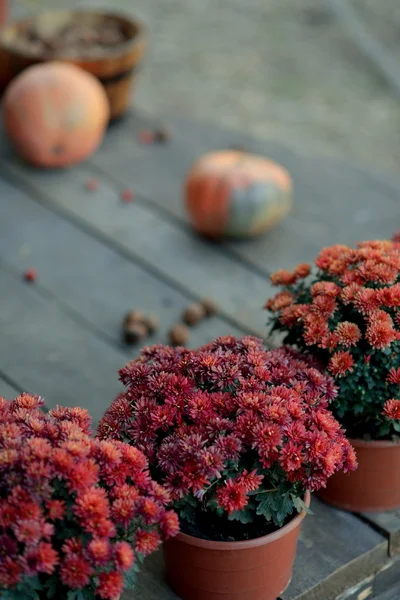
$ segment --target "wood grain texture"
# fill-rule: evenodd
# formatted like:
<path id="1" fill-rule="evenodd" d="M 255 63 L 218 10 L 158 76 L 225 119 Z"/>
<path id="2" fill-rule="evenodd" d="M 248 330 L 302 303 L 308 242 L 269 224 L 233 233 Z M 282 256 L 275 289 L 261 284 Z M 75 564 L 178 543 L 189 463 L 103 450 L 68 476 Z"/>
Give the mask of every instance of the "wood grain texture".
<path id="1" fill-rule="evenodd" d="M 0 226 L 0 258 L 22 274 L 27 267 L 35 267 L 38 273 L 36 285 L 73 318 L 125 353 L 125 362 L 138 353 L 138 346 L 129 348 L 122 344 L 121 325 L 125 313 L 134 308 L 138 310 L 157 315 L 160 321 L 160 329 L 146 340 L 146 344 L 167 343 L 167 332 L 174 323 L 178 322 L 184 309 L 192 300 L 169 285 L 158 279 L 144 268 L 84 232 L 34 200 L 4 180 L 0 180 L 1 213 Z M 216 316 L 202 321 L 198 326 L 192 329 L 188 346 L 195 347 L 207 343 L 217 336 L 231 334 L 240 335 L 244 333 Z M 87 203 L 95 210 L 99 197 L 82 189 L 79 199 L 81 203 Z M 131 213 L 131 207 L 120 205 L 116 208 L 124 216 Z"/>
<path id="2" fill-rule="evenodd" d="M 396 511 L 391 511 L 379 513 L 368 513 L 361 515 L 365 521 L 370 523 L 389 539 L 389 551 L 392 556 L 400 554 L 400 510 L 394 510 Z M 400 565 L 399 567 L 399 581 L 400 579 Z"/>
<path id="3" fill-rule="evenodd" d="M 288 589 L 282 596 L 282 600 L 332 600 L 344 590 L 360 581 L 379 569 L 387 561 L 387 543 L 384 537 L 370 528 L 351 514 L 333 509 L 313 498 L 311 508 L 314 514 L 310 515 L 305 519 L 300 536 L 292 581 Z"/>
<path id="4" fill-rule="evenodd" d="M 116 372 L 126 360 L 126 356 L 77 323 L 52 302 L 39 293 L 35 286 L 24 283 L 16 274 L 5 269 L 0 264 L 0 328 L 2 340 L 7 340 L 0 345 L 0 363 L 5 373 L 25 391 L 44 396 L 47 404 L 51 408 L 58 404 L 83 406 L 89 410 L 96 422 L 121 388 Z"/>
<path id="5" fill-rule="evenodd" d="M 0 397 L 11 399 L 15 398 L 19 393 L 20 392 L 17 388 L 12 385 L 7 381 L 5 381 L 0 375 Z"/>
<path id="6" fill-rule="evenodd" d="M 139 262 L 161 279 L 170 283 L 185 294 L 198 298 L 209 296 L 219 304 L 222 314 L 238 327 L 263 336 L 266 331 L 266 316 L 261 307 L 272 290 L 267 277 L 254 273 L 224 250 L 220 245 L 208 242 L 168 220 L 145 201 L 138 200 L 125 206 L 119 197 L 123 185 L 117 186 L 101 178 L 99 189 L 94 193 L 87 193 L 84 182 L 96 175 L 90 167 L 83 166 L 70 171 L 39 171 L 10 160 L 3 162 L 1 170 L 5 176 L 14 175 L 36 199 L 65 215 L 127 256 Z"/>

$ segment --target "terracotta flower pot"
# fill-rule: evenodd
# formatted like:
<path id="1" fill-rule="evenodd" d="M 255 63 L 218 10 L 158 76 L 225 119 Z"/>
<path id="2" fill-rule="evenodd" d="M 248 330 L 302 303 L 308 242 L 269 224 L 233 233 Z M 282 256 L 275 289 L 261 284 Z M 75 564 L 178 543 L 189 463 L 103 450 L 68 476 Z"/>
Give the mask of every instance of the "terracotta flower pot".
<path id="1" fill-rule="evenodd" d="M 0 26 L 4 24 L 6 21 L 8 14 L 8 0 L 0 0 Z"/>
<path id="2" fill-rule="evenodd" d="M 217 542 L 204 540 L 180 533 L 177 537 L 170 540 L 163 545 L 168 584 L 184 600 L 275 600 L 286 588 L 290 582 L 292 570 L 301 523 L 305 515 L 304 511 L 277 532 L 253 540 L 234 542 Z M 305 501 L 308 507 L 310 502 L 310 494 L 307 492 Z"/>
<path id="3" fill-rule="evenodd" d="M 326 489 L 320 490 L 316 495 L 324 501 L 336 507 L 353 512 L 379 512 L 400 508 L 400 442 L 350 440 L 356 451 L 359 466 L 357 470 L 349 474 L 341 472 L 334 475 L 329 479 Z"/>

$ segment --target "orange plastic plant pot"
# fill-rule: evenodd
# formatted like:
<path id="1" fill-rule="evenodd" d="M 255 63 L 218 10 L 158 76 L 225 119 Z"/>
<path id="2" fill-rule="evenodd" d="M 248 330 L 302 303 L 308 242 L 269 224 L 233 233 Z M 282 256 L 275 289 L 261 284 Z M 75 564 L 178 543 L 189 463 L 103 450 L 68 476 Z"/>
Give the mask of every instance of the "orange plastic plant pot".
<path id="1" fill-rule="evenodd" d="M 359 466 L 357 470 L 349 474 L 340 472 L 332 476 L 328 481 L 327 487 L 316 494 L 319 498 L 333 506 L 352 512 L 380 512 L 400 508 L 400 442 L 349 440 L 355 449 Z"/>
<path id="2" fill-rule="evenodd" d="M 303 511 L 285 526 L 273 533 L 253 540 L 234 542 L 217 542 L 200 539 L 182 533 L 164 544 L 164 554 L 168 582 L 174 591 L 184 600 L 248 600 L 275 600 L 286 588 L 290 582 L 300 528 L 305 512 Z M 310 502 L 310 495 L 308 492 L 305 499 L 308 507 Z"/>

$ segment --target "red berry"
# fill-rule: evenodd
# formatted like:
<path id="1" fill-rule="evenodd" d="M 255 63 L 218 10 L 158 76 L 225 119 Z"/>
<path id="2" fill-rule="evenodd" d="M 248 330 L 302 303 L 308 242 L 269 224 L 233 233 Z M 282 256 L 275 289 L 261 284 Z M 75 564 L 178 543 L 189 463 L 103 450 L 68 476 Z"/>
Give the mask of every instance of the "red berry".
<path id="1" fill-rule="evenodd" d="M 139 140 L 141 144 L 152 144 L 154 141 L 154 136 L 152 132 L 147 130 L 143 130 L 145 131 L 141 131 L 139 136 Z"/>
<path id="2" fill-rule="evenodd" d="M 27 269 L 24 274 L 24 279 L 29 282 L 34 282 L 37 278 L 37 272 L 35 269 L 31 268 L 32 269 Z"/>
<path id="3" fill-rule="evenodd" d="M 87 180 L 85 186 L 88 191 L 96 191 L 99 187 L 99 181 L 96 179 L 92 178 Z"/>
<path id="4" fill-rule="evenodd" d="M 132 202 L 134 199 L 135 195 L 133 190 L 129 189 L 126 189 L 121 192 L 121 200 L 126 203 Z"/>

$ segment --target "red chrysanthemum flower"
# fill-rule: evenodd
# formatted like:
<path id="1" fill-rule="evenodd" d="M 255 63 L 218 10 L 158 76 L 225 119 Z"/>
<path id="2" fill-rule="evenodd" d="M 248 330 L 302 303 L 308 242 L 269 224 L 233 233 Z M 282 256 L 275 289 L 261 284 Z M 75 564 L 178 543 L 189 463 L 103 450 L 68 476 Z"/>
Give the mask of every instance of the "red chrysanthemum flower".
<path id="1" fill-rule="evenodd" d="M 42 584 L 46 586 L 50 576 L 55 598 L 64 595 L 70 590 L 80 590 L 84 595 L 91 594 L 105 573 L 104 599 L 115 600 L 115 592 L 121 592 L 123 579 L 122 572 L 128 570 L 135 560 L 134 548 L 137 530 L 141 531 L 145 522 L 146 531 L 142 544 L 148 554 L 152 549 L 151 540 L 160 540 L 170 522 L 169 535 L 175 535 L 176 529 L 172 526 L 174 513 L 164 509 L 170 500 L 168 492 L 150 477 L 147 460 L 142 452 L 119 441 L 101 441 L 91 437 L 89 415 L 84 409 L 59 407 L 47 413 L 41 411 L 44 402 L 40 398 L 23 394 L 13 401 L 0 400 L 0 487 L 3 499 L 0 505 L 0 590 L 6 588 L 12 592 L 18 583 L 18 594 L 23 595 L 28 591 L 32 577 L 39 577 Z M 129 502 L 129 511 L 118 505 Z M 71 528 L 76 534 L 70 538 Z"/>
<path id="2" fill-rule="evenodd" d="M 294 299 L 294 295 L 287 291 L 277 293 L 275 297 L 269 300 L 266 304 L 264 308 L 274 311 L 279 311 L 287 307 L 292 305 Z"/>
<path id="3" fill-rule="evenodd" d="M 127 542 L 123 541 L 121 542 L 117 542 L 114 547 L 114 552 L 115 560 L 117 568 L 123 570 L 121 571 L 126 571 L 130 569 L 134 562 L 135 556 L 132 548 Z"/>
<path id="4" fill-rule="evenodd" d="M 280 269 L 276 273 L 272 274 L 270 279 L 272 284 L 276 286 L 279 285 L 290 285 L 296 282 L 297 278 L 296 274 L 286 270 Z"/>
<path id="5" fill-rule="evenodd" d="M 14 559 L 6 555 L 0 563 L 0 586 L 4 587 L 5 589 L 12 588 L 19 583 L 23 574 L 22 566 Z"/>
<path id="6" fill-rule="evenodd" d="M 41 542 L 37 549 L 37 566 L 38 570 L 42 573 L 51 574 L 53 573 L 59 561 L 59 557 L 57 552 L 50 543 Z"/>
<path id="7" fill-rule="evenodd" d="M 245 469 L 242 474 L 237 478 L 237 484 L 242 485 L 247 493 L 252 492 L 257 490 L 261 484 L 265 476 L 257 474 L 256 469 L 249 473 Z"/>
<path id="8" fill-rule="evenodd" d="M 357 243 L 356 248 L 338 245 L 322 249 L 315 262 L 318 269 L 314 278 L 299 282 L 277 278 L 277 283 L 283 287 L 278 294 L 290 292 L 292 304 L 280 311 L 274 311 L 273 301 L 267 302 L 267 306 L 278 314 L 271 316 L 271 326 L 287 335 L 287 339 L 319 361 L 321 368 L 328 368 L 337 381 L 340 389 L 337 407 L 345 422 L 354 424 L 354 437 L 362 437 L 364 433 L 378 439 L 383 435 L 380 416 L 383 405 L 393 392 L 388 384 L 378 395 L 372 391 L 385 378 L 390 385 L 398 385 L 400 381 L 397 371 L 400 367 L 400 243 L 387 240 L 374 240 Z M 320 321 L 313 321 L 313 315 L 323 317 Z M 353 420 L 356 409 L 357 419 Z M 351 348 L 352 354 L 346 351 Z"/>
<path id="9" fill-rule="evenodd" d="M 298 279 L 302 279 L 307 278 L 311 271 L 311 265 L 304 263 L 303 263 L 296 266 L 294 273 Z"/>
<path id="10" fill-rule="evenodd" d="M 90 577 L 93 571 L 89 561 L 75 554 L 72 554 L 65 557 L 61 564 L 59 572 L 61 582 L 67 587 L 71 589 L 79 589 L 88 585 L 90 581 Z"/>
<path id="11" fill-rule="evenodd" d="M 240 511 L 244 509 L 248 503 L 248 497 L 244 485 L 237 481 L 230 479 L 222 486 L 218 488 L 216 496 L 218 505 L 230 514 L 235 511 Z"/>
<path id="12" fill-rule="evenodd" d="M 292 304 L 292 305 L 282 310 L 280 317 L 281 324 L 292 326 L 300 322 L 301 319 L 303 318 L 307 311 L 306 307 L 304 305 L 296 304 Z"/>
<path id="13" fill-rule="evenodd" d="M 387 313 L 381 310 L 376 310 L 369 317 L 365 335 L 366 339 L 373 348 L 381 350 L 387 348 L 390 344 L 398 339 L 398 336 L 391 318 Z"/>
<path id="14" fill-rule="evenodd" d="M 345 351 L 337 351 L 331 358 L 328 367 L 329 371 L 336 377 L 341 377 L 353 369 L 354 364 L 354 360 L 352 356 L 349 352 Z"/>
<path id="15" fill-rule="evenodd" d="M 386 400 L 382 414 L 389 419 L 394 420 L 400 420 L 400 400 L 396 399 L 391 399 L 387 401 Z"/>
<path id="16" fill-rule="evenodd" d="M 389 373 L 386 379 L 389 382 L 396 385 L 400 385 L 400 368 L 392 368 L 389 372 Z"/>
<path id="17" fill-rule="evenodd" d="M 229 336 L 215 340 L 197 350 L 174 349 L 157 346 L 143 350 L 137 359 L 120 371 L 127 390 L 116 399 L 104 416 L 99 427 L 100 438 L 129 439 L 132 444 L 144 449 L 159 478 L 170 493 L 172 504 L 181 510 L 183 530 L 188 513 L 202 513 L 205 506 L 219 516 L 237 518 L 237 513 L 246 509 L 246 518 L 256 514 L 264 493 L 275 493 L 273 486 L 276 477 L 296 495 L 303 495 L 306 489 L 318 489 L 325 484 L 329 475 L 343 467 L 349 444 L 335 419 L 330 420 L 324 413 L 328 404 L 337 394 L 333 379 L 320 371 L 312 360 L 287 347 L 268 351 L 260 340 L 247 336 L 242 339 Z M 281 314 L 296 309 L 299 328 L 304 326 L 315 335 L 315 344 L 327 344 L 326 338 L 339 336 L 328 328 L 328 317 L 321 315 L 321 311 L 331 312 L 338 297 L 337 290 L 332 286 L 328 286 L 315 296 L 316 306 L 313 311 L 301 306 L 283 308 Z M 122 524 L 135 515 L 145 523 L 159 515 L 153 485 L 147 485 L 146 492 L 154 502 L 135 497 L 133 501 L 117 486 L 111 510 L 113 520 Z M 135 551 L 144 554 L 156 547 L 160 539 L 143 528 L 136 535 Z M 317 431 L 328 440 L 325 452 L 313 460 L 309 450 L 310 436 Z M 161 517 L 161 531 L 164 537 L 179 530 L 175 513 Z M 282 514 L 272 509 L 271 518 L 280 525 Z M 130 404 L 130 414 L 119 408 L 124 399 Z"/>
<path id="18" fill-rule="evenodd" d="M 166 511 L 162 517 L 160 522 L 161 530 L 165 539 L 173 537 L 178 533 L 180 528 L 179 524 L 179 520 L 177 514 L 173 510 L 169 511 Z"/>
<path id="19" fill-rule="evenodd" d="M 148 531 L 140 529 L 136 532 L 135 549 L 136 552 L 144 557 L 150 554 L 157 549 L 161 541 L 159 534 L 155 531 Z"/>
<path id="20" fill-rule="evenodd" d="M 104 600 L 116 600 L 119 596 L 123 589 L 124 579 L 122 573 L 114 571 L 115 572 L 107 572 L 99 574 L 99 581 L 98 585 L 96 589 L 96 594 Z"/>
<path id="21" fill-rule="evenodd" d="M 48 514 L 48 518 L 53 521 L 63 519 L 66 510 L 65 501 L 54 499 L 56 500 L 49 500 L 46 505 Z"/>
<path id="22" fill-rule="evenodd" d="M 282 466 L 287 472 L 294 471 L 301 468 L 304 460 L 304 457 L 302 448 L 294 442 L 290 441 L 281 449 L 280 456 L 280 462 Z"/>
<path id="23" fill-rule="evenodd" d="M 110 543 L 108 538 L 93 538 L 88 545 L 88 552 L 90 556 L 93 560 L 95 564 L 101 566 L 105 565 L 109 561 L 111 554 L 111 548 Z"/>
<path id="24" fill-rule="evenodd" d="M 339 344 L 347 348 L 358 345 L 357 344 L 361 338 L 361 332 L 359 327 L 355 323 L 344 321 L 339 323 L 336 329 L 337 338 L 338 344 Z"/>
<path id="25" fill-rule="evenodd" d="M 361 288 L 354 299 L 353 303 L 357 310 L 363 314 L 367 315 L 376 310 L 380 307 L 381 303 L 381 299 L 380 295 L 379 290 L 374 289 L 370 288 Z"/>
<path id="26" fill-rule="evenodd" d="M 340 294 L 341 290 L 340 286 L 339 286 L 333 282 L 325 281 L 321 281 L 313 284 L 310 290 L 313 297 L 321 295 L 330 297 L 335 298 Z"/>

